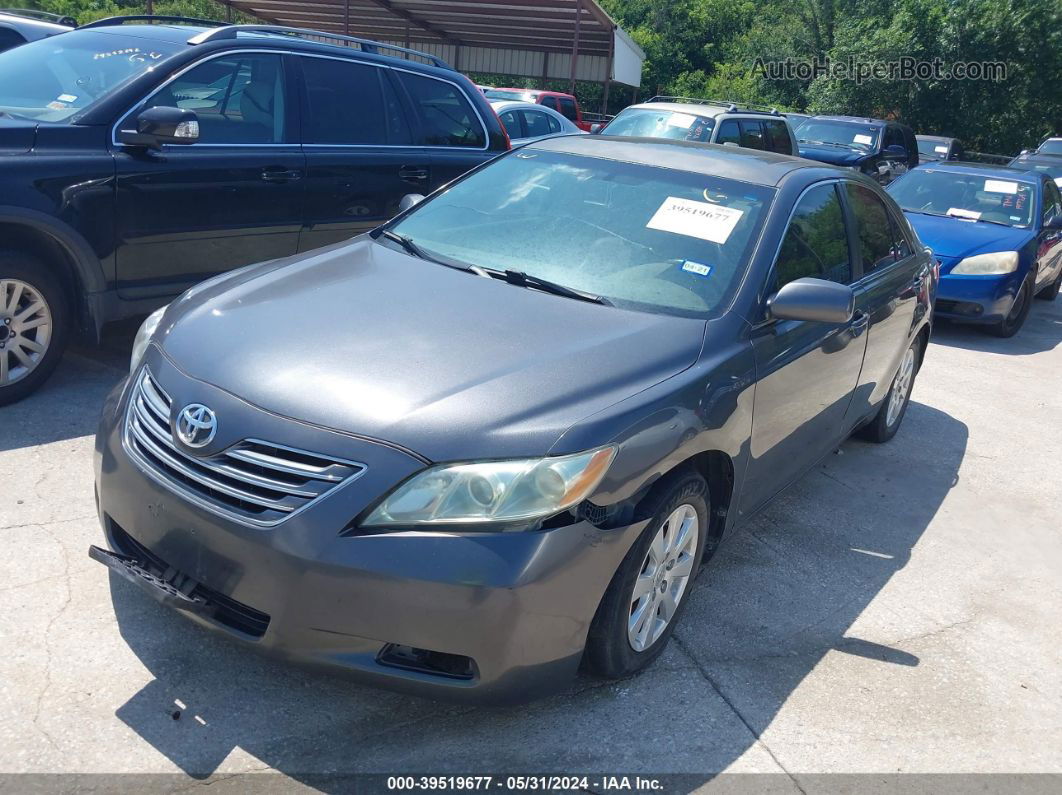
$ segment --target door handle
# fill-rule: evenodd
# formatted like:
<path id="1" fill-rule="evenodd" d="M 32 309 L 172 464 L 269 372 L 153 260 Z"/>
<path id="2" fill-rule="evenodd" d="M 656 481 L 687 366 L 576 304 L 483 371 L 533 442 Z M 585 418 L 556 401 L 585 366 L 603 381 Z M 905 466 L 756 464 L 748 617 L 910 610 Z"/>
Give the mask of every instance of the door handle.
<path id="1" fill-rule="evenodd" d="M 285 169 L 281 167 L 266 167 L 261 174 L 261 179 L 268 182 L 275 182 L 280 183 L 296 181 L 302 178 L 302 171 L 295 169 Z"/>
<path id="2" fill-rule="evenodd" d="M 853 337 L 859 337 L 869 326 L 870 317 L 868 313 L 861 311 L 857 311 L 853 317 L 849 327 Z"/>
<path id="3" fill-rule="evenodd" d="M 401 180 L 412 182 L 418 182 L 427 181 L 429 174 L 427 167 L 411 166 L 402 166 L 398 173 Z"/>

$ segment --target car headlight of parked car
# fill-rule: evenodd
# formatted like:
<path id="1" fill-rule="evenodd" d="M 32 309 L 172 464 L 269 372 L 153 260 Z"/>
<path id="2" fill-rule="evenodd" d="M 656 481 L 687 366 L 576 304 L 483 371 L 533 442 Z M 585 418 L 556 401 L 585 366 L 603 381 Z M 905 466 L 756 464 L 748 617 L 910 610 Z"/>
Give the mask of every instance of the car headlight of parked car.
<path id="1" fill-rule="evenodd" d="M 483 530 L 495 529 L 487 525 L 520 522 L 527 522 L 552 515 L 578 504 L 589 496 L 602 480 L 615 455 L 616 448 L 610 446 L 582 453 L 555 457 L 438 465 L 423 471 L 400 486 L 384 499 L 363 523 L 364 527 L 437 525 L 481 525 Z"/>
<path id="2" fill-rule="evenodd" d="M 1017 270 L 1019 262 L 1019 256 L 1017 251 L 1007 251 L 982 254 L 964 258 L 952 269 L 951 274 L 968 275 L 1001 275 L 1011 273 Z"/>
<path id="3" fill-rule="evenodd" d="M 130 373 L 134 372 L 142 360 L 153 335 L 156 330 L 167 307 L 164 306 L 149 315 L 141 325 L 135 337 L 130 358 Z"/>

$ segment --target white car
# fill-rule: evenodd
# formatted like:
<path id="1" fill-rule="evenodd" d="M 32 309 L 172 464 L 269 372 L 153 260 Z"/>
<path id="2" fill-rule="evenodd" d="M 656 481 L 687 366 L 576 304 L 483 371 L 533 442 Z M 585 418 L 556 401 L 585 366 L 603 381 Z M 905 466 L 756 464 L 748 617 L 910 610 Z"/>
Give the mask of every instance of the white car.
<path id="1" fill-rule="evenodd" d="M 491 102 L 514 147 L 551 136 L 586 133 L 560 113 L 540 104 L 518 101 L 506 100 Z"/>

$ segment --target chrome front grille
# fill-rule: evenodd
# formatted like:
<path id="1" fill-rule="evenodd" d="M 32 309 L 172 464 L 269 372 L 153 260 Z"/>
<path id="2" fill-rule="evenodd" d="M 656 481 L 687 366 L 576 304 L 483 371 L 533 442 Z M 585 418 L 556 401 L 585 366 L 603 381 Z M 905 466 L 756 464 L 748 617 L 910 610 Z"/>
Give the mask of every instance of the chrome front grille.
<path id="1" fill-rule="evenodd" d="M 254 525 L 271 526 L 283 521 L 365 469 L 362 464 L 252 439 L 244 440 L 213 456 L 197 457 L 185 452 L 173 437 L 170 420 L 172 402 L 145 367 L 133 388 L 127 412 L 124 439 L 126 449 L 145 472 L 164 485 L 186 496 L 194 502 L 218 514 Z"/>

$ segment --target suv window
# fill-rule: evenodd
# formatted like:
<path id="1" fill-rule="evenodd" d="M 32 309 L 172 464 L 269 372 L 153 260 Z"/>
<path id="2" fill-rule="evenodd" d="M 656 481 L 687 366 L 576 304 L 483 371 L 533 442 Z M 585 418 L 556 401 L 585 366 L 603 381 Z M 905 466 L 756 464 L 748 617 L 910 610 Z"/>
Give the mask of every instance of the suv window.
<path id="1" fill-rule="evenodd" d="M 456 85 L 445 81 L 401 71 L 396 73 L 407 91 L 420 115 L 423 128 L 422 143 L 431 146 L 447 146 L 483 148 L 487 145 L 484 128 L 468 100 Z"/>
<path id="2" fill-rule="evenodd" d="M 762 126 L 759 121 L 743 120 L 740 123 L 741 134 L 740 139 L 740 146 L 755 149 L 764 149 L 764 138 Z"/>
<path id="3" fill-rule="evenodd" d="M 793 154 L 792 145 L 788 127 L 784 121 L 776 120 L 766 120 L 762 122 L 765 135 L 765 148 L 769 151 L 789 155 Z"/>
<path id="4" fill-rule="evenodd" d="M 878 268 L 884 267 L 895 262 L 895 243 L 891 223 L 885 206 L 878 196 L 864 186 L 852 183 L 845 183 L 850 205 L 856 222 L 858 241 L 863 273 L 867 274 Z"/>
<path id="5" fill-rule="evenodd" d="M 565 117 L 574 122 L 578 120 L 576 105 L 573 99 L 562 97 L 558 98 L 559 110 Z"/>
<path id="6" fill-rule="evenodd" d="M 304 76 L 307 111 L 304 115 L 303 134 L 305 143 L 328 144 L 403 145 L 411 142 L 409 128 L 397 99 L 391 90 L 383 69 L 350 61 L 302 56 L 301 61 Z"/>
<path id="7" fill-rule="evenodd" d="M 241 54 L 212 59 L 196 66 L 164 86 L 145 102 L 144 108 L 161 106 L 185 108 L 196 111 L 199 121 L 201 143 L 285 143 L 285 102 L 284 74 L 280 56 L 268 54 Z"/>
<path id="8" fill-rule="evenodd" d="M 813 277 L 845 284 L 852 282 L 852 275 L 844 217 L 834 184 L 814 186 L 804 194 L 795 209 L 781 246 L 776 263 L 776 290 L 793 280 L 805 277 Z"/>
<path id="9" fill-rule="evenodd" d="M 521 112 L 525 125 L 527 137 L 532 137 L 549 135 L 551 131 L 550 121 L 554 121 L 546 114 L 541 112 L 525 110 Z"/>
<path id="10" fill-rule="evenodd" d="M 559 110 L 556 97 L 550 96 L 546 96 L 540 99 L 542 100 L 537 104 L 541 104 L 554 110 Z"/>
<path id="11" fill-rule="evenodd" d="M 716 139 L 716 143 L 721 144 L 729 142 L 740 145 L 741 141 L 741 135 L 737 120 L 733 120 L 724 120 L 720 125 Z"/>

